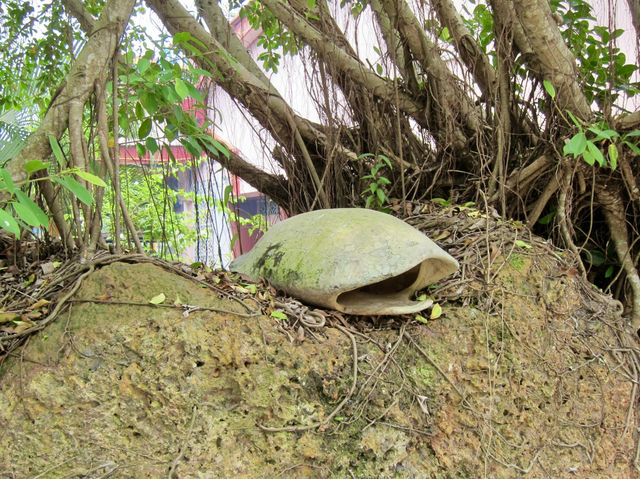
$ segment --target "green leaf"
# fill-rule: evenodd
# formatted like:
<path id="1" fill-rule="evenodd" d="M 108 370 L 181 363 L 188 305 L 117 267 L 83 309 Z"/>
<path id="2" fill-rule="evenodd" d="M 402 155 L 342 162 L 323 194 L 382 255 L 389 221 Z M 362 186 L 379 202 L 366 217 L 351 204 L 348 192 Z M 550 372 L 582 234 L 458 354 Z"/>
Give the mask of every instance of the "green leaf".
<path id="1" fill-rule="evenodd" d="M 532 246 L 525 242 L 521 240 L 515 240 L 515 245 L 527 249 L 531 249 L 532 247 Z"/>
<path id="2" fill-rule="evenodd" d="M 586 259 L 591 265 L 598 266 L 604 264 L 606 260 L 606 254 L 599 250 L 586 250 L 587 255 Z"/>
<path id="3" fill-rule="evenodd" d="M 156 305 L 163 303 L 165 301 L 166 297 L 164 293 L 160 293 L 149 300 L 149 303 Z"/>
<path id="4" fill-rule="evenodd" d="M 151 118 L 147 117 L 142 121 L 138 130 L 138 138 L 141 140 L 147 137 L 151 131 L 152 123 Z"/>
<path id="5" fill-rule="evenodd" d="M 135 113 L 136 117 L 138 120 L 142 120 L 143 119 L 145 115 L 143 107 L 140 101 L 139 101 L 135 103 Z"/>
<path id="6" fill-rule="evenodd" d="M 196 76 L 199 77 L 205 76 L 211 78 L 213 75 L 209 72 L 205 70 L 199 68 L 195 68 L 195 67 L 190 69 L 190 72 Z"/>
<path id="7" fill-rule="evenodd" d="M 613 274 L 615 270 L 614 266 L 612 265 L 610 266 L 609 266 L 605 272 L 605 278 L 610 278 Z"/>
<path id="8" fill-rule="evenodd" d="M 230 153 L 228 149 L 225 145 L 214 139 L 211 139 L 211 141 L 217 150 L 223 154 L 228 160 L 230 156 Z"/>
<path id="9" fill-rule="evenodd" d="M 200 103 L 204 102 L 204 97 L 200 91 L 193 85 L 189 82 L 185 82 L 186 85 L 189 91 L 189 95 Z"/>
<path id="10" fill-rule="evenodd" d="M 439 318 L 442 314 L 442 308 L 438 303 L 434 303 L 436 304 L 433 304 L 432 309 L 430 315 L 430 319 L 435 319 Z"/>
<path id="11" fill-rule="evenodd" d="M 589 152 L 594 158 L 598 163 L 601 167 L 606 165 L 606 161 L 604 157 L 604 156 L 600 150 L 593 142 L 589 141 L 587 143 L 587 149 Z"/>
<path id="12" fill-rule="evenodd" d="M 92 203 L 93 199 L 90 192 L 76 180 L 71 177 L 53 177 L 52 181 L 56 182 L 61 185 L 70 192 L 75 195 L 78 200 L 89 206 Z"/>
<path id="13" fill-rule="evenodd" d="M 230 250 L 234 250 L 233 249 L 239 237 L 238 233 L 235 233 L 230 243 Z"/>
<path id="14" fill-rule="evenodd" d="M 20 228 L 18 224 L 11 214 L 0 208 L 0 227 L 11 233 L 15 235 L 17 239 L 20 239 Z"/>
<path id="15" fill-rule="evenodd" d="M 592 126 L 588 128 L 588 130 L 596 134 L 597 138 L 592 141 L 597 141 L 603 139 L 610 139 L 616 137 L 620 136 L 619 135 L 615 130 L 608 129 L 602 130 L 594 126 Z"/>
<path id="16" fill-rule="evenodd" d="M 189 90 L 187 86 L 183 80 L 179 78 L 175 78 L 175 90 L 181 99 L 182 100 L 189 96 Z"/>
<path id="17" fill-rule="evenodd" d="M 608 145 L 608 150 L 609 162 L 612 170 L 615 171 L 617 167 L 617 161 L 619 153 L 616 145 L 612 143 Z"/>
<path id="18" fill-rule="evenodd" d="M 555 89 L 553 85 L 550 81 L 546 80 L 543 80 L 543 84 L 544 88 L 549 95 L 552 99 L 555 99 L 556 93 Z"/>
<path id="19" fill-rule="evenodd" d="M 278 319 L 283 320 L 287 319 L 287 315 L 283 312 L 278 310 L 275 310 L 270 313 L 271 318 L 272 317 Z"/>
<path id="20" fill-rule="evenodd" d="M 159 147 L 154 137 L 147 137 L 145 141 L 146 148 L 153 154 L 157 152 L 159 149 Z"/>
<path id="21" fill-rule="evenodd" d="M 564 146 L 563 151 L 564 156 L 572 154 L 576 157 L 580 156 L 585 150 L 587 146 L 587 141 L 586 135 L 582 132 L 575 134 Z"/>
<path id="22" fill-rule="evenodd" d="M 36 216 L 28 207 L 23 204 L 15 201 L 12 205 L 18 217 L 27 224 L 31 226 L 36 227 L 41 226 L 41 224 Z"/>
<path id="23" fill-rule="evenodd" d="M 192 35 L 188 32 L 178 32 L 180 33 L 176 33 L 173 37 L 173 42 L 177 44 L 180 44 L 186 42 L 191 39 L 192 39 Z"/>
<path id="24" fill-rule="evenodd" d="M 207 150 L 209 150 L 214 156 L 218 156 L 220 152 L 219 151 L 213 143 L 212 138 L 206 135 L 202 135 L 204 136 L 199 137 L 202 142 Z"/>
<path id="25" fill-rule="evenodd" d="M 44 162 L 40 160 L 30 160 L 25 163 L 24 168 L 28 175 L 32 174 L 34 172 L 48 168 L 50 164 L 49 162 Z"/>
<path id="26" fill-rule="evenodd" d="M 428 324 L 428 320 L 422 316 L 418 314 L 416 314 L 414 318 L 417 321 L 424 324 Z"/>
<path id="27" fill-rule="evenodd" d="M 57 140 L 53 135 L 49 135 L 49 139 L 52 150 L 60 166 L 63 167 L 64 165 L 64 161 L 65 161 L 63 153 Z"/>
<path id="28" fill-rule="evenodd" d="M 75 170 L 75 173 L 80 177 L 86 181 L 90 183 L 104 188 L 108 186 L 107 185 L 101 178 L 97 176 L 82 170 L 77 169 L 79 170 Z"/>
<path id="29" fill-rule="evenodd" d="M 202 155 L 203 150 L 195 139 L 191 137 L 181 138 L 180 141 L 185 148 L 189 153 L 195 157 L 198 157 Z"/>
<path id="30" fill-rule="evenodd" d="M 145 71 L 147 71 L 150 66 L 150 60 L 147 58 L 143 57 L 138 60 L 137 68 L 138 70 L 142 75 Z"/>
<path id="31" fill-rule="evenodd" d="M 625 141 L 624 144 L 628 146 L 636 155 L 640 155 L 640 148 L 636 145 L 628 141 Z"/>
<path id="32" fill-rule="evenodd" d="M 6 168 L 0 168 L 0 180 L 2 180 L 2 184 L 0 184 L 0 188 L 8 191 L 12 195 L 15 193 L 16 189 L 14 185 L 13 181 L 9 172 Z"/>
<path id="33" fill-rule="evenodd" d="M 582 131 L 582 123 L 570 112 L 572 111 L 567 110 L 566 112 L 575 125 Z"/>
<path id="34" fill-rule="evenodd" d="M 135 148 L 136 146 L 136 152 L 140 158 L 146 157 L 147 153 L 147 150 L 144 144 L 140 143 L 136 143 Z"/>
<path id="35" fill-rule="evenodd" d="M 365 208 L 370 208 L 372 203 L 374 199 L 374 196 L 368 196 L 365 203 Z"/>
<path id="36" fill-rule="evenodd" d="M 539 224 L 546 225 L 550 223 L 553 219 L 555 217 L 556 213 L 555 211 L 552 212 L 547 214 L 540 218 L 538 221 Z"/>
<path id="37" fill-rule="evenodd" d="M 28 196 L 20 190 L 16 190 L 16 196 L 19 202 L 14 204 L 14 209 L 16 205 L 22 205 L 22 207 L 28 209 L 31 213 L 35 219 L 35 223 L 28 223 L 36 227 L 41 225 L 46 227 L 49 223 L 49 218 L 45 212 Z M 19 214 L 18 210 L 15 211 Z"/>
<path id="38" fill-rule="evenodd" d="M 582 155 L 582 157 L 585 162 L 591 166 L 593 166 L 594 165 L 596 160 L 595 159 L 589 150 L 585 150 Z"/>
<path id="39" fill-rule="evenodd" d="M 140 101 L 147 112 L 152 115 L 156 113 L 158 109 L 158 103 L 156 98 L 154 94 L 150 93 L 143 93 L 140 97 Z"/>

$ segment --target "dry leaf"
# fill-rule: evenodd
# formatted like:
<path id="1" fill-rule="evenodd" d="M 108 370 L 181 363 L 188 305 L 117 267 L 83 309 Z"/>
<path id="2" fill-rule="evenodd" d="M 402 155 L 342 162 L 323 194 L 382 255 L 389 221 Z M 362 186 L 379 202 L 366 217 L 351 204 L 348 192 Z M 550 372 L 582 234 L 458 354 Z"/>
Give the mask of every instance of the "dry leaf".
<path id="1" fill-rule="evenodd" d="M 28 308 L 27 309 L 31 311 L 32 311 L 50 303 L 51 302 L 45 299 L 41 299 L 39 300 Z"/>

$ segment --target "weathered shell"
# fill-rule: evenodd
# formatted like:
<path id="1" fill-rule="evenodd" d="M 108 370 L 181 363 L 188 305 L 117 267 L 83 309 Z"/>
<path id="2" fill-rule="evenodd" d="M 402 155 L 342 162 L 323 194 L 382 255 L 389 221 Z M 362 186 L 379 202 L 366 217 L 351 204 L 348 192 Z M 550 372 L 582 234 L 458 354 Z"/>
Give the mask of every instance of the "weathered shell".
<path id="1" fill-rule="evenodd" d="M 412 297 L 415 292 L 458 270 L 458 262 L 418 230 L 390 215 L 371 210 L 354 208 L 318 210 L 292 217 L 271 227 L 249 252 L 235 259 L 230 266 L 230 270 L 242 273 L 253 279 L 264 278 L 277 288 L 306 302 L 352 314 L 400 314 L 416 312 L 431 306 L 431 301 L 413 301 Z"/>

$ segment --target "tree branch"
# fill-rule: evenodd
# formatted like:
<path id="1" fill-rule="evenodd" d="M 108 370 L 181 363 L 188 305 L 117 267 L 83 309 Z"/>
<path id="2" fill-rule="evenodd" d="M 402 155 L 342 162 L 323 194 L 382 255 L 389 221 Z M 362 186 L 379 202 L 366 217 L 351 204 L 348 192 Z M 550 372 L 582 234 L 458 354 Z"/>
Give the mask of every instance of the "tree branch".
<path id="1" fill-rule="evenodd" d="M 291 182 L 295 181 L 293 167 L 310 175 L 319 195 L 323 196 L 322 190 L 317 173 L 313 164 L 309 164 L 310 154 L 306 151 L 307 145 L 314 145 L 321 150 L 332 146 L 326 144 L 326 136 L 310 122 L 296 115 L 291 108 L 270 83 L 266 84 L 247 69 L 242 63 L 233 61 L 230 55 L 219 41 L 204 30 L 177 0 L 147 0 L 147 4 L 155 11 L 172 34 L 180 32 L 189 32 L 197 41 L 205 45 L 203 53 L 192 57 L 200 67 L 214 73 L 217 83 L 249 110 L 254 117 L 267 129 L 277 141 L 293 155 L 299 156 L 306 166 L 284 165 Z M 354 153 L 344 148 L 338 148 L 338 152 L 348 157 L 357 157 Z M 202 49 L 202 45 L 193 42 L 194 49 Z M 291 183 L 292 190 L 299 189 L 300 185 Z M 190 56 L 193 52 L 186 51 Z"/>
<path id="2" fill-rule="evenodd" d="M 64 6 L 68 13 L 77 19 L 83 29 L 89 36 L 93 30 L 96 20 L 88 11 L 85 7 L 81 0 L 61 0 Z"/>
<path id="3" fill-rule="evenodd" d="M 450 0 L 433 0 L 432 5 L 444 26 L 448 28 L 458 52 L 467 67 L 471 71 L 483 94 L 487 98 L 491 97 L 496 80 L 496 75 L 493 67 L 488 58 L 481 50 L 470 31 L 464 23 L 455 6 Z"/>
<path id="4" fill-rule="evenodd" d="M 632 22 L 636 33 L 636 40 L 640 45 L 640 0 L 627 0 L 628 5 L 630 10 Z"/>
<path id="5" fill-rule="evenodd" d="M 557 91 L 556 100 L 561 110 L 569 110 L 578 117 L 588 121 L 592 115 L 591 110 L 580 84 L 577 79 L 577 68 L 575 58 L 565 43 L 555 21 L 552 16 L 551 9 L 547 0 L 513 0 L 517 15 L 532 51 L 532 55 L 527 56 L 529 66 L 533 73 L 538 79 L 551 81 Z"/>
<path id="6" fill-rule="evenodd" d="M 437 137 L 453 133 L 455 140 L 459 142 L 461 147 L 466 142 L 468 137 L 479 132 L 482 128 L 479 113 L 465 92 L 459 88 L 457 80 L 447 67 L 435 46 L 427 36 L 423 27 L 407 3 L 403 0 L 382 0 L 382 4 L 415 59 L 420 65 L 426 74 L 429 85 L 428 93 L 432 100 L 434 107 L 432 112 L 435 116 L 435 125 L 431 125 L 430 129 Z M 458 125 L 463 125 L 467 131 L 463 132 Z M 445 138 L 445 142 L 449 142 L 452 138 Z"/>
<path id="7" fill-rule="evenodd" d="M 196 0 L 196 4 L 198 11 L 203 17 L 213 38 L 217 39 L 228 53 L 232 57 L 240 63 L 267 87 L 273 88 L 269 80 L 261 68 L 257 65 L 244 46 L 236 34 L 231 28 L 229 23 L 217 0 Z M 273 92 L 278 94 L 274 87 Z"/>
<path id="8" fill-rule="evenodd" d="M 596 194 L 599 201 L 602 206 L 613 244 L 619 260 L 626 275 L 627 281 L 631 288 L 632 294 L 631 305 L 632 303 L 631 320 L 631 325 L 634 332 L 640 331 L 640 276 L 634 262 L 628 240 L 628 234 L 625 216 L 625 204 L 618 190 L 605 185 L 595 184 Z"/>
<path id="9" fill-rule="evenodd" d="M 331 64 L 352 80 L 368 90 L 371 95 L 377 96 L 391 103 L 396 103 L 398 108 L 414 118 L 418 124 L 424 127 L 428 126 L 423 114 L 425 106 L 404 92 L 399 92 L 396 99 L 396 92 L 392 83 L 378 76 L 356 58 L 353 57 L 340 48 L 332 41 L 312 26 L 291 7 L 280 0 L 263 0 L 262 3 L 283 23 L 295 34 L 302 39 L 326 62 Z"/>
<path id="10" fill-rule="evenodd" d="M 133 8 L 134 0 L 108 0 L 105 4 L 96 28 L 79 54 L 65 80 L 54 97 L 39 127 L 29 138 L 21 152 L 8 163 L 7 168 L 11 175 L 14 182 L 23 182 L 28 178 L 24 166 L 27 161 L 35 159 L 45 160 L 51 153 L 49 136 L 59 139 L 67 128 L 72 101 L 85 103 L 94 90 L 95 79 L 107 77 L 111 58 L 118 44 Z M 0 196 L 0 201 L 5 200 Z"/>

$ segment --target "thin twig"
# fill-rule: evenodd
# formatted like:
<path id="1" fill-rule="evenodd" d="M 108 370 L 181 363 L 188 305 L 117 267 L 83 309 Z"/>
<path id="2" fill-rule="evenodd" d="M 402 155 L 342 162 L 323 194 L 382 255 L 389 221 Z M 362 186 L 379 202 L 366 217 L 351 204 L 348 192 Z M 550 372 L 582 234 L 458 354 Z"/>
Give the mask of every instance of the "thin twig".
<path id="1" fill-rule="evenodd" d="M 70 303 L 93 303 L 98 304 L 123 305 L 145 307 L 154 307 L 175 309 L 179 309 L 189 313 L 200 311 L 210 311 L 234 315 L 248 318 L 262 315 L 258 312 L 254 313 L 242 313 L 222 308 L 202 306 L 193 305 L 171 304 L 155 304 L 147 302 L 139 302 L 127 301 L 113 300 L 85 299 L 82 298 L 69 300 Z"/>

